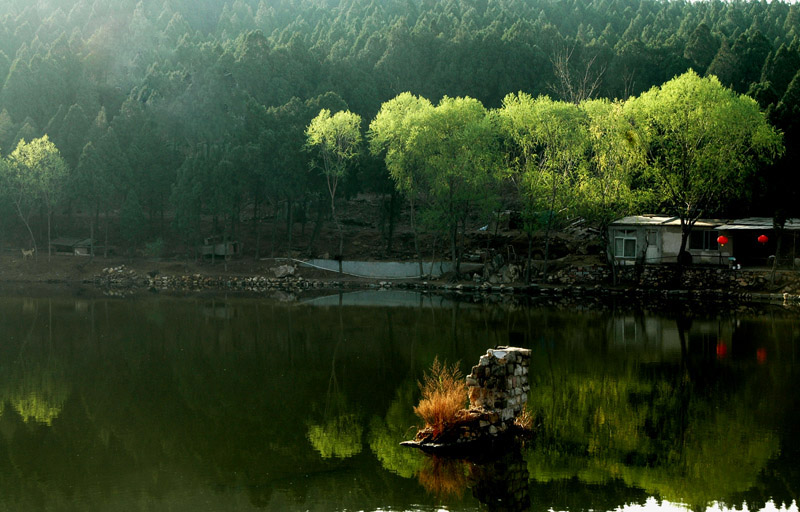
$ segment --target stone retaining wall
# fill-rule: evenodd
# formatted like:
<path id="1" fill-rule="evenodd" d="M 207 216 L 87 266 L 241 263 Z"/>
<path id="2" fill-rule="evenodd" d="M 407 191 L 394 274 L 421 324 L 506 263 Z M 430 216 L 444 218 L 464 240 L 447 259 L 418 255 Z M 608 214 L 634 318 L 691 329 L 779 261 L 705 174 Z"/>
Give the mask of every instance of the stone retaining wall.
<path id="1" fill-rule="evenodd" d="M 758 270 L 754 269 L 738 270 L 710 267 L 685 267 L 680 278 L 676 265 L 647 265 L 638 267 L 631 266 L 619 268 L 617 277 L 620 284 L 633 284 L 640 287 L 666 289 L 686 289 L 690 290 L 709 289 L 763 290 L 770 286 L 771 270 Z M 607 284 L 612 281 L 610 269 L 603 265 L 572 267 L 555 272 L 548 276 L 548 283 L 563 285 L 584 285 Z M 800 293 L 800 272 L 790 271 L 777 271 L 774 285 L 781 288 L 781 292 L 793 294 Z"/>
<path id="2" fill-rule="evenodd" d="M 498 347 L 490 350 L 479 359 L 479 364 L 473 367 L 466 379 L 469 393 L 470 409 L 480 411 L 479 428 L 489 435 L 496 435 L 511 426 L 527 401 L 529 388 L 528 375 L 531 350 L 515 347 Z"/>

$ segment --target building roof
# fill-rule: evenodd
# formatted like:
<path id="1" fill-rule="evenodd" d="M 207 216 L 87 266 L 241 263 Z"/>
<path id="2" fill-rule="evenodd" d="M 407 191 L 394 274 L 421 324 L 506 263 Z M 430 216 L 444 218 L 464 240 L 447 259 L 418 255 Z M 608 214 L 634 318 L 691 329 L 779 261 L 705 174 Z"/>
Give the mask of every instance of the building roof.
<path id="1" fill-rule="evenodd" d="M 653 215 L 640 215 L 638 216 L 629 216 L 612 222 L 611 225 L 638 226 L 680 226 L 680 218 L 675 216 Z M 727 221 L 716 219 L 698 219 L 694 225 L 698 227 L 707 227 L 712 228 Z"/>
<path id="2" fill-rule="evenodd" d="M 630 216 L 619 219 L 610 223 L 613 225 L 663 225 L 675 220 L 679 220 L 678 217 L 671 217 L 659 215 L 639 215 L 637 216 Z"/>
<path id="3" fill-rule="evenodd" d="M 739 230 L 773 230 L 773 219 L 770 217 L 750 217 L 741 219 L 698 219 L 695 224 L 695 227 L 699 227 L 712 228 L 720 231 Z M 638 216 L 630 216 L 619 219 L 611 223 L 612 226 L 680 226 L 680 221 L 679 217 L 659 215 L 640 215 Z M 786 220 L 785 227 L 786 230 L 795 231 L 800 231 L 800 218 L 792 218 Z"/>
<path id="4" fill-rule="evenodd" d="M 749 218 L 732 220 L 725 224 L 718 226 L 717 229 L 726 231 L 733 230 L 773 230 L 773 219 L 770 217 L 751 217 Z M 800 219 L 797 218 L 787 219 L 784 229 L 794 231 L 800 231 Z"/>
<path id="5" fill-rule="evenodd" d="M 53 240 L 50 243 L 51 246 L 59 246 L 75 248 L 78 247 L 88 247 L 92 245 L 92 239 L 88 238 L 84 239 L 72 238 L 61 237 Z"/>

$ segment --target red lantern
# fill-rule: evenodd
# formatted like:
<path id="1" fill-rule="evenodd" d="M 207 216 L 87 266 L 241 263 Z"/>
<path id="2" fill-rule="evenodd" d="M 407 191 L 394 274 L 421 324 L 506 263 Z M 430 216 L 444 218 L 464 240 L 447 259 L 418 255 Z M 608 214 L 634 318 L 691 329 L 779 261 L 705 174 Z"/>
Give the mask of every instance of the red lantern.
<path id="1" fill-rule="evenodd" d="M 768 238 L 766 235 L 762 234 L 763 235 L 758 236 L 757 241 L 762 244 L 762 245 L 767 243 L 769 239 Z"/>
<path id="2" fill-rule="evenodd" d="M 720 235 L 717 239 L 718 244 L 721 246 L 723 246 L 727 244 L 729 240 L 728 239 L 726 236 L 722 235 Z"/>
<path id="3" fill-rule="evenodd" d="M 724 340 L 719 340 L 716 346 L 716 354 L 718 359 L 722 359 L 726 357 L 727 356 L 728 348 Z"/>

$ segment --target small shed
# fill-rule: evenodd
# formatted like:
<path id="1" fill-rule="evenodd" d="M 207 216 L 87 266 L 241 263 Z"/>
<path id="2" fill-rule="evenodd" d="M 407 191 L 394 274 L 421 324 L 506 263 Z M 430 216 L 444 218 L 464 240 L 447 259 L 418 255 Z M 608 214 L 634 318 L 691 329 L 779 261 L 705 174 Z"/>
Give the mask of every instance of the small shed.
<path id="1" fill-rule="evenodd" d="M 204 243 L 201 249 L 201 252 L 204 257 L 222 257 L 226 259 L 240 255 L 242 250 L 242 244 L 238 241 L 231 240 L 227 237 L 215 236 L 205 238 Z"/>
<path id="2" fill-rule="evenodd" d="M 63 237 L 54 239 L 50 243 L 51 250 L 57 254 L 62 254 L 86 256 L 90 255 L 92 246 L 94 247 L 97 253 L 98 247 L 93 239 L 89 238 L 82 239 L 80 238 L 69 238 Z"/>
<path id="3" fill-rule="evenodd" d="M 609 228 L 609 238 L 612 253 L 617 262 L 623 265 L 632 265 L 636 263 L 653 264 L 677 262 L 681 241 L 681 225 L 679 217 L 660 215 L 640 215 L 626 217 L 613 222 Z M 692 263 L 709 264 L 728 263 L 727 257 L 722 254 L 716 240 L 720 233 L 717 227 L 725 222 L 717 219 L 699 219 L 695 224 L 686 245 L 687 252 L 691 255 Z"/>

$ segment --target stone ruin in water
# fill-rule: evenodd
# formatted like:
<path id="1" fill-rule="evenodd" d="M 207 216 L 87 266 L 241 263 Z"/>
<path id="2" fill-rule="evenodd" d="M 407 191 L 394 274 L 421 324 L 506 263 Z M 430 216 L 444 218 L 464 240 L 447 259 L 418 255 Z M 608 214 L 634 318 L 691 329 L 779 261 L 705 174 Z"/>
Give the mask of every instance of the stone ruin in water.
<path id="1" fill-rule="evenodd" d="M 470 412 L 477 412 L 479 416 L 478 425 L 483 434 L 495 436 L 507 430 L 524 408 L 529 393 L 528 375 L 531 350 L 515 347 L 498 347 L 490 350 L 480 358 L 478 365 L 474 366 L 466 378 L 469 394 Z"/>
<path id="2" fill-rule="evenodd" d="M 496 438 L 515 426 L 515 420 L 522 411 L 527 400 L 529 390 L 528 375 L 531 350 L 515 347 L 498 347 L 488 350 L 466 378 L 470 404 L 469 410 L 462 410 L 461 418 L 454 424 L 449 425 L 442 433 L 434 434 L 426 430 L 418 431 L 415 441 L 404 441 L 403 445 L 433 450 L 446 449 L 471 442 Z"/>

